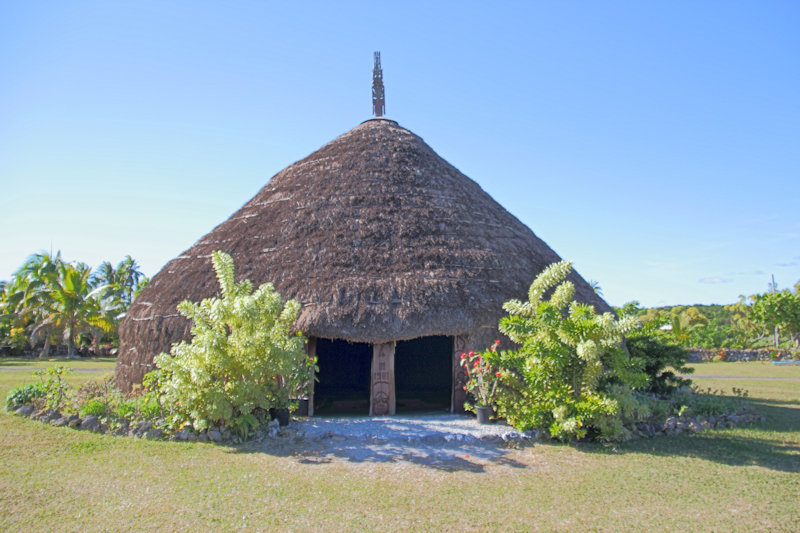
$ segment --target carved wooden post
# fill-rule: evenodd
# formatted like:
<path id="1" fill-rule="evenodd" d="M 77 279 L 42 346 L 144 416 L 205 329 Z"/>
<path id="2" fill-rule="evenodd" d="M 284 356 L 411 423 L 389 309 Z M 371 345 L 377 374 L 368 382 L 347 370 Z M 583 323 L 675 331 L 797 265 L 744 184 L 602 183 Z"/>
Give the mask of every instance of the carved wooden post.
<path id="1" fill-rule="evenodd" d="M 396 407 L 394 364 L 395 349 L 396 343 L 391 341 L 390 343 L 374 344 L 371 372 L 370 416 L 394 415 Z"/>
<path id="2" fill-rule="evenodd" d="M 308 416 L 310 417 L 314 415 L 314 390 L 316 373 L 312 371 L 312 376 L 311 381 L 309 385 L 308 398 Z M 306 352 L 310 358 L 311 357 L 316 358 L 316 338 L 310 337 L 312 338 L 308 338 L 306 346 Z"/>
<path id="3" fill-rule="evenodd" d="M 466 400 L 467 393 L 464 389 L 466 381 L 464 369 L 461 365 L 461 354 L 467 351 L 467 347 L 468 335 L 458 335 L 453 337 L 453 350 L 452 361 L 453 377 L 452 381 L 453 387 L 451 399 L 451 413 L 465 413 L 463 406 Z"/>

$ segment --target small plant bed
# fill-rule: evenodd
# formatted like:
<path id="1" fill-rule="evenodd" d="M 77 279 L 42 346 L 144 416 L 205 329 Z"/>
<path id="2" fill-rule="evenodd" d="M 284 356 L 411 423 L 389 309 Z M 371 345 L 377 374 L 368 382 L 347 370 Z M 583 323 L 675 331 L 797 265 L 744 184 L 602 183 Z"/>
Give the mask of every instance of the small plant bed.
<path id="1" fill-rule="evenodd" d="M 41 381 L 34 383 L 21 385 L 11 390 L 6 400 L 6 409 L 15 414 L 58 427 L 66 426 L 75 429 L 120 436 L 154 439 L 164 439 L 184 441 L 241 443 L 245 439 L 232 428 L 222 424 L 212 425 L 199 431 L 187 424 L 177 427 L 171 425 L 154 393 L 145 389 L 126 396 L 114 390 L 112 380 L 100 382 L 89 381 L 74 391 L 63 379 L 72 371 L 60 365 L 34 372 Z M 251 439 L 262 440 L 266 437 L 276 437 L 293 433 L 285 428 L 280 428 L 278 419 L 271 417 L 268 411 L 254 413 L 257 423 L 253 431 L 247 434 Z"/>
<path id="2" fill-rule="evenodd" d="M 70 372 L 68 368 L 56 366 L 34 372 L 38 383 L 20 385 L 9 392 L 5 405 L 9 412 L 55 426 L 119 436 L 189 442 L 212 442 L 237 444 L 248 441 L 262 442 L 267 439 L 302 440 L 307 432 L 301 420 L 289 427 L 281 427 L 277 418 L 271 418 L 269 411 L 257 410 L 253 413 L 257 423 L 247 435 L 242 435 L 226 424 L 215 424 L 198 431 L 190 425 L 172 426 L 152 392 L 141 390 L 125 397 L 114 390 L 111 379 L 100 383 L 91 381 L 74 390 L 63 381 Z M 668 396 L 638 394 L 635 409 L 626 409 L 627 416 L 623 421 L 622 440 L 698 432 L 713 429 L 729 429 L 740 425 L 765 421 L 764 417 L 747 404 L 745 390 L 733 388 L 733 396 L 725 396 L 722 391 L 685 387 Z M 480 443 L 498 445 L 525 445 L 550 436 L 547 431 L 514 431 L 504 424 L 498 423 L 509 431 L 497 431 L 473 438 L 462 435 L 456 429 L 440 438 L 428 437 L 428 441 L 442 445 Z M 313 440 L 335 440 L 340 431 L 308 435 Z M 366 434 L 362 440 L 374 444 L 384 440 L 379 431 Z M 591 440 L 594 436 L 589 434 L 584 440 Z M 348 432 L 347 440 L 354 440 Z"/>

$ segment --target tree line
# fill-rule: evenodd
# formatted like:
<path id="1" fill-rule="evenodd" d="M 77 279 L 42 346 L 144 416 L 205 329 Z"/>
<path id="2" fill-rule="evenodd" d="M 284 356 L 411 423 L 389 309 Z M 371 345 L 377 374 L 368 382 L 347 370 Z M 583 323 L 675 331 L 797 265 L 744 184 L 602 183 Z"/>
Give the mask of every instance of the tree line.
<path id="1" fill-rule="evenodd" d="M 31 255 L 13 275 L 11 281 L 0 281 L 0 353 L 16 355 L 28 350 L 38 350 L 40 357 L 48 357 L 53 346 L 64 346 L 71 357 L 77 350 L 91 346 L 96 354 L 102 342 L 118 345 L 117 327 L 132 302 L 148 281 L 133 258 L 128 255 L 115 266 L 106 260 L 94 270 L 84 262 L 63 260 L 60 251 L 55 254 L 42 252 Z"/>
<path id="2" fill-rule="evenodd" d="M 773 290 L 749 296 L 741 296 L 738 302 L 730 305 L 702 305 L 643 308 L 635 301 L 617 309 L 618 313 L 635 314 L 645 323 L 654 323 L 664 334 L 672 336 L 680 345 L 689 348 L 715 349 L 719 348 L 742 349 L 772 348 L 796 351 L 800 348 L 800 280 L 793 289 Z"/>

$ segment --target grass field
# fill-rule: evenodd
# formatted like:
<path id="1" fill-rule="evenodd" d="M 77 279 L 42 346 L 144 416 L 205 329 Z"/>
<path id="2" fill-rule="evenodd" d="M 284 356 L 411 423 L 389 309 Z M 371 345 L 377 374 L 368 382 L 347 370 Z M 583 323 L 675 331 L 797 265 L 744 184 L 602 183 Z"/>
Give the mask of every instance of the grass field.
<path id="1" fill-rule="evenodd" d="M 547 443 L 508 452 L 491 460 L 470 457 L 442 463 L 351 461 L 289 449 L 272 450 L 261 445 L 223 446 L 210 444 L 161 442 L 112 437 L 47 426 L 1 412 L 0 419 L 0 529 L 5 530 L 227 530 L 397 530 L 512 530 L 797 531 L 800 527 L 800 379 L 800 367 L 779 367 L 766 363 L 707 363 L 695 365 L 697 374 L 716 377 L 696 379 L 698 384 L 728 391 L 733 387 L 748 389 L 753 404 L 766 415 L 767 422 L 755 426 L 607 445 L 595 444 L 565 445 Z M 12 386 L 33 379 L 29 373 L 4 369 L 33 366 L 24 360 L 0 361 L 0 393 L 3 399 Z M 113 361 L 64 363 L 75 368 L 106 368 L 108 372 L 75 372 L 69 379 L 75 383 L 112 374 Z"/>

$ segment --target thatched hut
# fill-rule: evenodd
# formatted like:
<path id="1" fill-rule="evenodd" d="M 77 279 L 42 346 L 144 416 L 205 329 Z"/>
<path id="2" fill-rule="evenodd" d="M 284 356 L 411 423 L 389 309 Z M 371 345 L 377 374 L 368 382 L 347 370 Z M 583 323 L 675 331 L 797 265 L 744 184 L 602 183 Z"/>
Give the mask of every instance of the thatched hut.
<path id="1" fill-rule="evenodd" d="M 210 260 L 212 250 L 224 250 L 234 258 L 238 277 L 250 279 L 256 286 L 270 280 L 285 298 L 295 298 L 303 304 L 297 326 L 310 340 L 308 349 L 318 357 L 320 370 L 312 406 L 319 411 L 331 407 L 378 415 L 413 409 L 460 411 L 465 396 L 458 354 L 467 349 L 483 349 L 496 339 L 502 303 L 511 298 L 525 299 L 530 282 L 550 263 L 560 260 L 558 255 L 472 181 L 435 153 L 421 138 L 387 118 L 370 119 L 274 176 L 249 202 L 182 254 L 168 263 L 151 281 L 135 301 L 120 327 L 121 346 L 116 369 L 117 384 L 125 391 L 152 369 L 154 356 L 189 335 L 190 323 L 176 312 L 176 304 L 185 299 L 197 300 L 217 294 L 218 288 Z M 611 309 L 581 277 L 572 273 L 578 299 L 592 304 L 601 312 Z"/>

